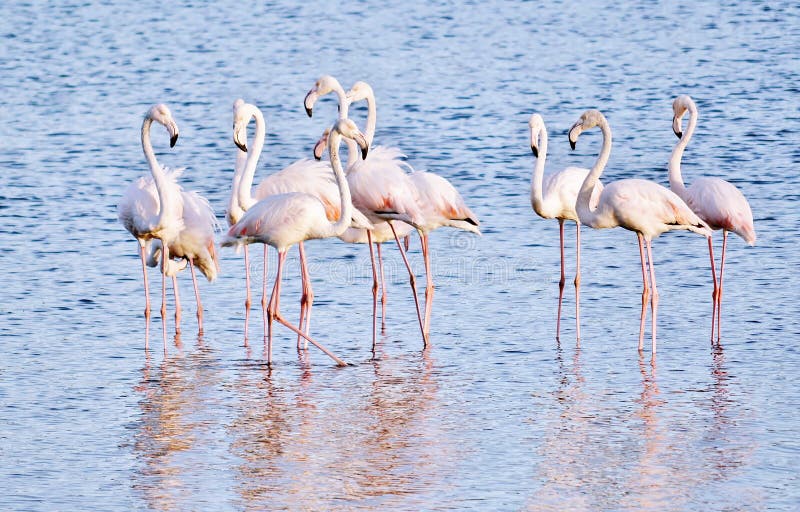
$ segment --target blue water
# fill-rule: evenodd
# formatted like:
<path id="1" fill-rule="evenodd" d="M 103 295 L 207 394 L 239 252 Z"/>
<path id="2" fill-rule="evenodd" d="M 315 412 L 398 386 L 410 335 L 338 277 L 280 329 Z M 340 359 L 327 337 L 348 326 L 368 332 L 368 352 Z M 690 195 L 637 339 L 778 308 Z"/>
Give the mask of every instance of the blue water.
<path id="1" fill-rule="evenodd" d="M 13 510 L 789 510 L 800 508 L 797 264 L 800 115 L 800 7 L 790 2 L 735 2 L 674 5 L 618 3 L 478 3 L 431 6 L 423 2 L 271 3 L 256 10 L 240 2 L 165 4 L 161 2 L 47 4 L 10 1 L 0 6 L 0 256 L 4 274 L 0 304 L 0 509 Z M 316 349 L 298 356 L 291 333 L 279 327 L 272 370 L 265 365 L 258 309 L 252 314 L 250 343 L 243 344 L 243 258 L 225 249 L 219 281 L 202 284 L 206 332 L 198 338 L 190 280 L 182 274 L 183 335 L 161 341 L 157 272 L 151 271 L 154 306 L 149 351 L 145 351 L 144 301 L 136 243 L 116 220 L 116 205 L 126 184 L 147 171 L 138 138 L 142 114 L 156 101 L 169 104 L 182 134 L 172 151 L 159 131 L 153 142 L 163 164 L 188 167 L 180 183 L 207 196 L 222 220 L 232 177 L 231 103 L 239 96 L 260 106 L 267 120 L 268 139 L 256 179 L 310 153 L 313 141 L 336 114 L 333 99 L 323 99 L 308 120 L 301 101 L 317 76 L 332 73 L 345 85 L 368 80 L 378 95 L 378 142 L 403 148 L 411 164 L 449 178 L 482 221 L 483 238 L 442 230 L 431 235 L 436 287 L 430 349 L 423 351 L 404 269 L 396 250 L 387 244 L 384 254 L 390 279 L 387 325 L 374 358 L 370 350 L 371 281 L 366 248 L 328 240 L 308 243 L 316 302 L 312 332 L 352 366 L 340 370 Z M 641 285 L 635 236 L 623 230 L 583 231 L 582 341 L 575 343 L 572 286 L 567 284 L 562 341 L 554 341 L 558 272 L 558 223 L 536 218 L 528 202 L 532 167 L 526 123 L 531 112 L 542 113 L 550 133 L 548 169 L 591 165 L 600 146 L 599 132 L 585 134 L 570 153 L 565 132 L 586 107 L 604 111 L 614 132 L 614 146 L 604 181 L 635 176 L 666 183 L 666 162 L 673 144 L 671 101 L 684 92 L 697 100 L 701 120 L 682 164 L 687 183 L 699 176 L 720 176 L 740 186 L 753 208 L 759 242 L 752 248 L 731 237 L 726 265 L 722 348 L 709 346 L 711 288 L 705 240 L 691 233 L 669 233 L 653 242 L 659 286 L 659 354 L 636 352 Z M 295 251 L 289 260 L 281 309 L 294 320 L 299 296 Z M 409 256 L 422 281 L 422 260 L 416 238 Z M 567 250 L 571 280 L 574 245 L 571 228 Z M 361 123 L 366 110 L 361 105 L 350 112 Z"/>

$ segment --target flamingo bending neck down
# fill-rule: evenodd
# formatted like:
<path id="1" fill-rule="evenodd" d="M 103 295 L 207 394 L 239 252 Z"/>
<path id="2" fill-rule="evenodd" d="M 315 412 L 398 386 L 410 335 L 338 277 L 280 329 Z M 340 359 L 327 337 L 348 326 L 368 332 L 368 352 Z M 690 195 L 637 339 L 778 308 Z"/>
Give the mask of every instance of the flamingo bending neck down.
<path id="1" fill-rule="evenodd" d="M 603 145 L 597 160 L 582 184 L 576 204 L 576 209 L 580 222 L 596 229 L 620 227 L 636 232 L 638 238 L 643 280 L 642 306 L 639 337 L 639 350 L 642 351 L 647 304 L 650 300 L 652 312 L 652 354 L 656 353 L 656 335 L 658 294 L 651 248 L 651 239 L 669 230 L 687 230 L 709 237 L 712 231 L 676 194 L 653 182 L 641 179 L 623 179 L 606 184 L 599 196 L 596 205 L 591 204 L 592 195 L 610 155 L 612 140 L 610 127 L 604 115 L 596 110 L 587 110 L 570 129 L 568 135 L 573 150 L 580 133 L 598 126 L 603 133 Z M 649 259 L 652 297 L 648 283 L 646 266 Z M 647 258 L 642 244 L 646 245 Z"/>
<path id="2" fill-rule="evenodd" d="M 268 196 L 249 208 L 239 221 L 231 227 L 223 241 L 222 246 L 235 246 L 253 243 L 263 243 L 275 247 L 278 252 L 278 267 L 271 297 L 265 311 L 265 332 L 268 342 L 268 363 L 271 364 L 272 342 L 272 321 L 277 320 L 322 350 L 341 366 L 347 364 L 302 331 L 284 319 L 279 310 L 281 279 L 286 253 L 290 246 L 304 240 L 338 236 L 350 226 L 353 208 L 349 188 L 337 154 L 342 136 L 355 140 L 366 155 L 368 148 L 366 141 L 353 122 L 348 119 L 338 120 L 332 129 L 329 146 L 331 164 L 339 191 L 341 214 L 336 222 L 330 222 L 325 211 L 325 206 L 317 197 L 306 193 L 292 192 Z M 265 298 L 261 304 L 267 304 Z"/>
<path id="3" fill-rule="evenodd" d="M 418 204 L 417 192 L 406 171 L 407 164 L 400 160 L 401 152 L 393 148 L 371 147 L 371 138 L 364 134 L 370 144 L 369 157 L 358 160 L 357 153 L 348 147 L 348 157 L 347 178 L 353 197 L 353 205 L 374 224 L 387 222 L 409 273 L 409 278 L 424 346 L 429 343 L 416 291 L 416 278 L 401 243 L 394 221 L 401 221 L 418 228 L 425 222 Z M 317 99 L 326 94 L 336 92 L 339 102 L 339 118 L 347 116 L 351 101 L 338 81 L 329 75 L 325 75 L 318 80 L 306 96 L 304 103 L 307 113 L 311 116 L 313 107 Z M 367 236 L 373 273 L 373 322 L 372 329 L 373 351 L 376 345 L 378 280 L 374 257 L 372 232 L 368 229 Z M 372 113 L 366 128 L 370 136 L 374 134 L 375 116 L 374 97 L 368 105 Z"/>
<path id="4" fill-rule="evenodd" d="M 237 160 L 227 218 L 230 225 L 235 224 L 250 207 L 260 200 L 272 195 L 291 192 L 300 192 L 310 194 L 318 198 L 324 204 L 326 214 L 329 220 L 339 219 L 341 213 L 339 191 L 332 174 L 330 164 L 309 159 L 300 159 L 281 170 L 267 176 L 253 191 L 252 186 L 256 168 L 265 142 L 266 126 L 263 115 L 259 108 L 238 98 L 234 104 L 234 139 L 237 145 Z M 310 319 L 313 302 L 313 291 L 310 284 L 303 242 L 298 243 L 300 255 L 302 286 L 301 307 L 299 327 L 307 333 L 310 331 Z M 246 302 L 245 338 L 247 336 L 250 302 L 250 279 L 248 249 L 246 244 L 244 250 L 246 273 Z M 353 210 L 351 225 L 359 227 L 372 225 L 360 212 Z M 251 147 L 247 151 L 247 127 L 251 120 L 255 120 L 255 130 Z M 266 244 L 265 246 L 264 273 L 266 273 Z M 298 346 L 302 337 L 298 336 Z M 262 300 L 266 300 L 265 292 Z M 262 304 L 262 309 L 267 305 Z"/>
<path id="5" fill-rule="evenodd" d="M 561 273 L 559 287 L 556 339 L 560 340 L 560 324 L 565 278 L 564 235 L 564 223 L 568 220 L 576 222 L 576 275 L 574 281 L 575 289 L 576 339 L 580 341 L 580 229 L 581 225 L 575 206 L 582 183 L 590 171 L 584 168 L 570 167 L 549 175 L 545 179 L 544 172 L 548 141 L 546 128 L 542 116 L 535 112 L 529 119 L 530 141 L 531 149 L 536 160 L 531 182 L 531 203 L 536 214 L 545 219 L 559 219 Z M 598 196 L 604 187 L 598 182 L 591 197 L 592 203 L 596 202 Z"/>
<path id="6" fill-rule="evenodd" d="M 178 128 L 167 105 L 159 104 L 150 108 L 143 121 L 141 132 L 142 147 L 152 176 L 143 176 L 128 186 L 118 207 L 118 217 L 123 226 L 138 240 L 143 273 L 146 299 L 145 316 L 149 329 L 150 305 L 146 266 L 155 266 L 160 256 L 162 275 L 162 302 L 161 311 L 164 336 L 166 341 L 166 276 L 172 277 L 176 301 L 176 332 L 180 331 L 180 306 L 175 274 L 187 264 L 172 262 L 172 256 L 183 258 L 191 265 L 196 297 L 199 329 L 202 333 L 202 308 L 194 272 L 194 263 L 198 264 L 202 272 L 212 281 L 216 276 L 218 267 L 213 244 L 214 215 L 207 201 L 195 193 L 183 191 L 176 181 L 182 170 L 167 170 L 159 164 L 153 150 L 150 134 L 153 121 L 166 127 L 170 136 L 170 146 L 174 147 L 179 135 Z"/>
<path id="7" fill-rule="evenodd" d="M 713 283 L 712 300 L 712 317 L 711 338 L 713 343 L 716 319 L 717 342 L 719 343 L 721 334 L 721 311 L 722 283 L 728 232 L 732 231 L 741 237 L 751 246 L 755 244 L 756 239 L 751 208 L 741 191 L 729 182 L 716 177 L 702 177 L 694 180 L 688 188 L 684 185 L 681 173 L 681 161 L 684 151 L 696 128 L 698 113 L 695 103 L 688 95 L 680 95 L 673 102 L 673 130 L 679 140 L 672 152 L 668 165 L 670 189 L 683 199 L 690 208 L 713 230 L 723 229 L 723 237 L 721 262 L 718 281 L 716 276 L 712 237 L 708 236 L 708 243 Z M 689 111 L 688 128 L 682 132 L 682 117 Z"/>

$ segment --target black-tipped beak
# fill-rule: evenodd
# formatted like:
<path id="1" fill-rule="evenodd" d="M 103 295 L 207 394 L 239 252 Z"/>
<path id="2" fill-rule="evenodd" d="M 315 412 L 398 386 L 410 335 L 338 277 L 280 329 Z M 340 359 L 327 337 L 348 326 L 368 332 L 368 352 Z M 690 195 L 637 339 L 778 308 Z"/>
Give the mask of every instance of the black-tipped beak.
<path id="1" fill-rule="evenodd" d="M 314 89 L 310 90 L 304 98 L 304 106 L 306 113 L 308 117 L 312 117 L 313 111 L 313 105 L 317 99 L 317 95 Z"/>
<path id="2" fill-rule="evenodd" d="M 674 131 L 675 134 L 679 139 L 682 138 L 682 131 Z"/>
<path id="3" fill-rule="evenodd" d="M 171 148 L 174 147 L 178 139 L 179 135 L 180 134 L 176 133 L 170 139 L 170 146 Z"/>
<path id="4" fill-rule="evenodd" d="M 246 144 L 241 143 L 235 139 L 234 138 L 234 142 L 237 147 L 241 150 L 245 152 L 247 152 L 247 149 Z"/>
<path id="5" fill-rule="evenodd" d="M 361 147 L 361 149 L 362 159 L 366 160 L 368 153 L 369 147 L 365 145 L 366 146 Z"/>
<path id="6" fill-rule="evenodd" d="M 576 146 L 576 142 L 570 139 L 570 146 L 572 150 L 574 150 Z"/>
<path id="7" fill-rule="evenodd" d="M 306 107 L 305 106 L 305 110 L 309 118 L 313 117 L 312 115 L 313 113 L 312 108 Z"/>
<path id="8" fill-rule="evenodd" d="M 535 145 L 531 145 L 531 149 L 534 156 L 534 157 L 538 158 L 538 149 Z"/>

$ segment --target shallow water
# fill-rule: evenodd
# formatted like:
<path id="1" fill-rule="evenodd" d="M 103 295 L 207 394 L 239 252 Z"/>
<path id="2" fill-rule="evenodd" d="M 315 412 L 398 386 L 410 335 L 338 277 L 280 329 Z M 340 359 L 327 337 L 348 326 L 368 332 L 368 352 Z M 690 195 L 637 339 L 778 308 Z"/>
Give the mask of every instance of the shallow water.
<path id="1" fill-rule="evenodd" d="M 800 9 L 791 2 L 666 6 L 474 3 L 466 6 L 360 2 L 345 5 L 273 3 L 253 13 L 238 3 L 121 6 L 86 2 L 52 8 L 14 1 L 0 9 L 2 112 L 0 159 L 0 250 L 5 276 L 0 311 L 3 361 L 0 367 L 0 504 L 4 510 L 258 509 L 695 510 L 795 510 L 800 506 L 798 409 L 797 199 L 800 125 Z M 231 103 L 238 96 L 260 105 L 267 119 L 268 138 L 259 177 L 311 152 L 312 142 L 335 115 L 332 98 L 320 102 L 311 121 L 302 112 L 303 95 L 323 72 L 334 74 L 346 85 L 363 78 L 375 87 L 379 106 L 378 142 L 402 147 L 412 165 L 439 173 L 454 182 L 482 222 L 483 238 L 441 230 L 431 236 L 436 286 L 430 349 L 423 351 L 407 281 L 397 250 L 387 244 L 384 254 L 390 279 L 387 325 L 375 356 L 370 351 L 370 271 L 366 247 L 322 240 L 307 244 L 316 295 L 312 332 L 353 366 L 341 370 L 316 349 L 298 355 L 289 332 L 279 327 L 272 370 L 265 367 L 259 310 L 253 311 L 249 344 L 243 345 L 243 258 L 222 250 L 222 274 L 216 283 L 202 283 L 206 331 L 198 338 L 189 275 L 182 275 L 183 334 L 161 342 L 157 272 L 151 271 L 154 306 L 149 351 L 144 351 L 143 293 L 136 244 L 116 221 L 115 207 L 126 184 L 147 171 L 139 142 L 140 117 L 155 101 L 169 104 L 182 132 L 174 150 L 154 130 L 154 144 L 163 164 L 187 167 L 181 184 L 208 197 L 222 221 L 232 174 Z M 710 284 L 705 241 L 690 233 L 669 233 L 654 241 L 660 296 L 658 357 L 636 353 L 641 276 L 634 235 L 621 230 L 583 231 L 582 341 L 574 342 L 574 290 L 567 284 L 562 341 L 554 341 L 558 270 L 558 224 L 534 217 L 529 200 L 531 161 L 526 122 L 533 111 L 542 113 L 550 131 L 548 169 L 591 165 L 600 146 L 599 132 L 587 133 L 570 153 L 565 132 L 585 108 L 601 108 L 614 130 L 614 150 L 603 180 L 637 176 L 666 183 L 666 162 L 673 144 L 671 101 L 680 92 L 694 96 L 702 117 L 682 164 L 687 182 L 700 175 L 725 177 L 743 190 L 755 213 L 758 244 L 752 248 L 731 237 L 726 265 L 722 347 L 709 347 Z M 282 309 L 294 320 L 299 296 L 295 251 L 291 252 Z M 421 258 L 416 238 L 410 256 L 421 280 Z M 568 253 L 572 276 L 574 239 L 570 230 Z M 366 110 L 360 105 L 351 112 L 360 122 Z M 261 272 L 258 249 L 252 270 Z"/>

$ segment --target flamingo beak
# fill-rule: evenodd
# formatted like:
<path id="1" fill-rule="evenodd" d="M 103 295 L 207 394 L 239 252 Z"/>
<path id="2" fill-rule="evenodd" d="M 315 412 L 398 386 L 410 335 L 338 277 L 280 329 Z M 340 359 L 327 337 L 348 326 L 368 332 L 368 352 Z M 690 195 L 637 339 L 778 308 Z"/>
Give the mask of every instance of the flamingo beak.
<path id="1" fill-rule="evenodd" d="M 321 137 L 314 146 L 313 151 L 314 158 L 319 161 L 321 159 L 328 141 L 329 133 L 331 132 L 327 128 Z"/>
<path id="2" fill-rule="evenodd" d="M 174 147 L 178 139 L 179 135 L 179 131 L 177 126 L 174 122 L 170 120 L 167 125 L 168 130 L 170 134 L 170 148 Z"/>
<path id="3" fill-rule="evenodd" d="M 242 151 L 247 152 L 246 125 L 241 126 L 238 124 L 234 124 L 233 131 L 233 140 L 236 146 Z"/>
<path id="4" fill-rule="evenodd" d="M 674 116 L 673 119 L 672 127 L 673 131 L 678 138 L 682 138 L 681 120 L 678 116 Z"/>
<path id="5" fill-rule="evenodd" d="M 354 139 L 358 144 L 361 149 L 362 159 L 366 159 L 368 154 L 369 146 L 363 134 L 358 133 L 354 138 Z"/>
<path id="6" fill-rule="evenodd" d="M 174 147 L 178 139 L 179 135 L 180 134 L 176 133 L 170 137 L 170 146 L 171 148 Z"/>
<path id="7" fill-rule="evenodd" d="M 534 156 L 534 157 L 538 158 L 539 154 L 538 148 L 537 147 L 535 143 L 532 143 L 531 145 L 531 149 Z"/>
<path id="8" fill-rule="evenodd" d="M 304 107 L 308 117 L 312 117 L 313 111 L 313 104 L 318 100 L 318 95 L 315 89 L 311 89 L 307 94 L 304 99 Z"/>
<path id="9" fill-rule="evenodd" d="M 577 139 L 581 132 L 583 128 L 581 122 L 579 121 L 572 126 L 568 132 L 568 136 L 570 144 L 572 150 L 574 150 L 576 146 Z"/>

